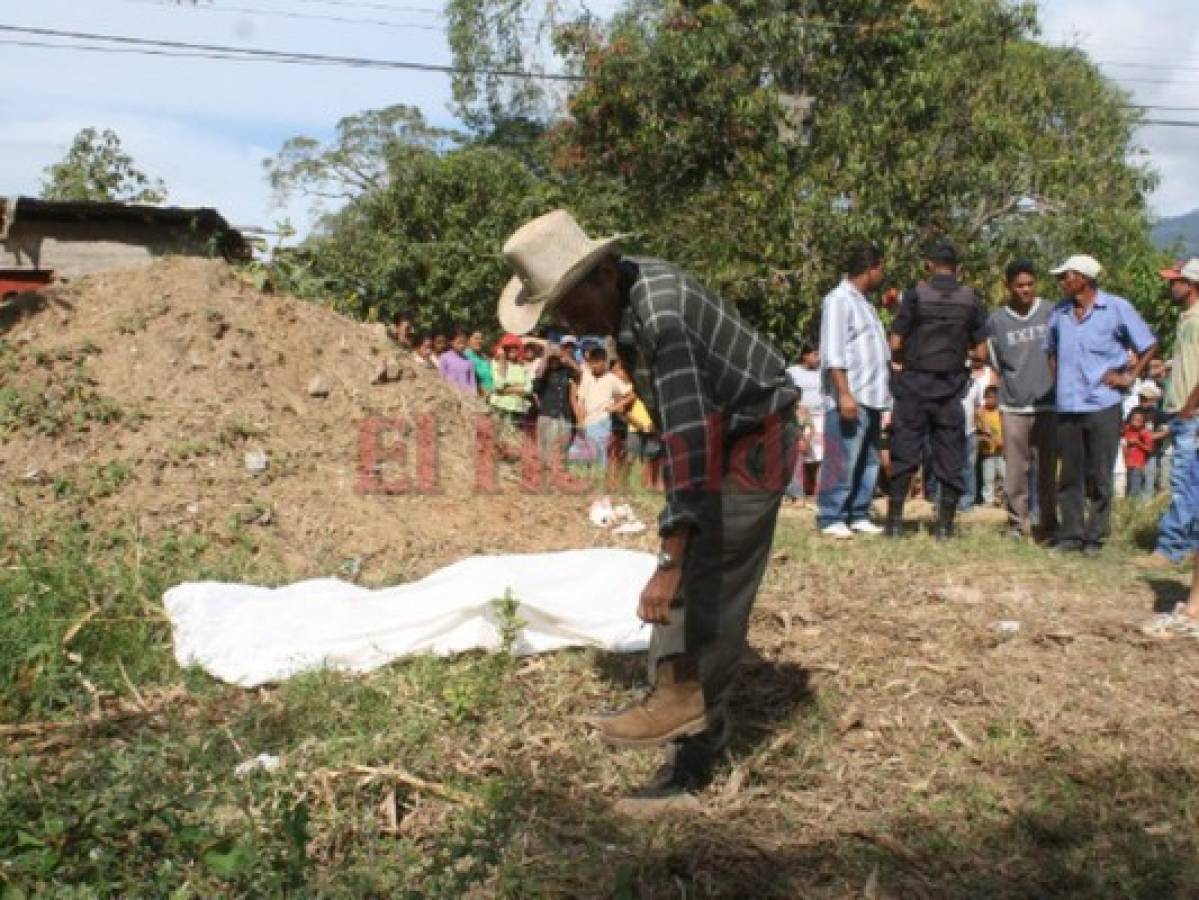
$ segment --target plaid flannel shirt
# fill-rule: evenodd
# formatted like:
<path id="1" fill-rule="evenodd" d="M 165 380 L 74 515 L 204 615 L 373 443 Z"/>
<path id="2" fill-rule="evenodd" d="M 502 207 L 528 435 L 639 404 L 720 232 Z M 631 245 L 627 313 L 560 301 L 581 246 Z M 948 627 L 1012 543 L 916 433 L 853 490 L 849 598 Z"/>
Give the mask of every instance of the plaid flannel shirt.
<path id="1" fill-rule="evenodd" d="M 800 394 L 786 373 L 785 358 L 742 320 L 734 308 L 701 286 L 694 277 L 674 265 L 655 259 L 625 258 L 620 265 L 628 296 L 617 338 L 618 351 L 654 421 L 665 448 L 664 479 L 667 499 L 658 522 L 663 535 L 682 525 L 699 529 L 702 498 L 709 485 L 708 465 L 727 453 L 727 446 L 718 453 L 712 445 L 758 429 L 772 415 L 790 412 Z M 719 486 L 721 473 L 716 472 L 711 484 Z"/>

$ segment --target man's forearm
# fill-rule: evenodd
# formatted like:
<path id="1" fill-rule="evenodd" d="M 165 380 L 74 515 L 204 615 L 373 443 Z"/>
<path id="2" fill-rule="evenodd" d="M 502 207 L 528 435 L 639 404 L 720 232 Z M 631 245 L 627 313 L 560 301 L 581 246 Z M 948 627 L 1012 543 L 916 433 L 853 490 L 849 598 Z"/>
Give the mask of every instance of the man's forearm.
<path id="1" fill-rule="evenodd" d="M 1134 379 L 1140 378 L 1148 366 L 1149 362 L 1156 357 L 1158 345 L 1154 344 L 1143 353 L 1139 354 L 1132 373 Z"/>
<path id="2" fill-rule="evenodd" d="M 840 399 L 848 396 L 852 396 L 849 385 L 847 370 L 834 368 L 828 370 L 834 387 L 837 393 L 837 398 Z"/>
<path id="3" fill-rule="evenodd" d="M 681 526 L 672 530 L 668 535 L 664 535 L 661 540 L 661 552 L 668 555 L 674 560 L 676 565 L 681 565 L 689 536 L 690 529 L 685 526 Z"/>

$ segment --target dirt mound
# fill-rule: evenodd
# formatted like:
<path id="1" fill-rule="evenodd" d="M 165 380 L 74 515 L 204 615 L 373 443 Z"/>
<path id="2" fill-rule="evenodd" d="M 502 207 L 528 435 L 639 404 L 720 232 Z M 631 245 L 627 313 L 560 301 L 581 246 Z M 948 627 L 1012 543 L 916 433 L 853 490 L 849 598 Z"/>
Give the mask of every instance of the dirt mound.
<path id="1" fill-rule="evenodd" d="M 374 574 L 415 574 L 469 552 L 588 546 L 596 538 L 584 520 L 587 495 L 555 497 L 520 490 L 515 464 L 498 464 L 495 493 L 478 492 L 477 427 L 489 421 L 483 403 L 460 394 L 388 342 L 380 327 L 360 324 L 315 304 L 258 292 L 221 262 L 176 259 L 139 272 L 111 273 L 84 279 L 51 295 L 50 302 L 19 317 L 0 344 L 0 430 L 6 506 L 16 515 L 67 508 L 98 524 L 136 524 L 144 533 L 195 532 L 278 554 L 290 574 L 369 566 Z"/>

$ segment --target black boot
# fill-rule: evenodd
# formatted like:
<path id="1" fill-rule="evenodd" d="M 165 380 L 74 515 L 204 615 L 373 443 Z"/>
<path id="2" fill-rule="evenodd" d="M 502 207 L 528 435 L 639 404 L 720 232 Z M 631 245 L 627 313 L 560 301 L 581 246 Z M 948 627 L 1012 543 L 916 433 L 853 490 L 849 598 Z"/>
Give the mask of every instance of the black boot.
<path id="1" fill-rule="evenodd" d="M 959 497 L 947 491 L 942 490 L 938 506 L 938 513 L 934 536 L 937 541 L 948 541 L 954 537 L 954 520 L 958 505 Z"/>
<path id="2" fill-rule="evenodd" d="M 713 780 L 714 755 L 701 741 L 676 741 L 669 746 L 664 762 L 647 783 L 630 794 L 629 800 L 661 800 L 687 793 L 699 793 Z"/>
<path id="3" fill-rule="evenodd" d="M 903 517 L 904 499 L 892 497 L 888 499 L 888 505 L 883 534 L 885 538 L 899 538 L 903 536 Z"/>

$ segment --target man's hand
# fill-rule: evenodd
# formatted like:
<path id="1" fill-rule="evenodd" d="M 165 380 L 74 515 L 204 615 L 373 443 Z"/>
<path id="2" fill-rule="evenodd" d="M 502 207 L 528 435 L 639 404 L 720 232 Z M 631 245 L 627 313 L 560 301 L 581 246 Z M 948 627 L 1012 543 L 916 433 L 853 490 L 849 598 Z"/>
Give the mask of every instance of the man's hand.
<path id="1" fill-rule="evenodd" d="M 670 621 L 670 610 L 679 597 L 682 577 L 682 569 L 680 565 L 670 569 L 657 569 L 649 580 L 641 595 L 637 614 L 641 620 L 650 624 L 668 625 Z"/>
<path id="2" fill-rule="evenodd" d="M 1181 408 L 1178 413 L 1178 417 L 1185 420 L 1189 420 L 1195 417 L 1197 410 L 1197 405 L 1188 401 Z"/>
<path id="3" fill-rule="evenodd" d="M 1103 383 L 1114 389 L 1124 389 L 1132 386 L 1135 380 L 1134 375 L 1116 370 L 1111 370 L 1103 376 Z"/>
<path id="4" fill-rule="evenodd" d="M 852 394 L 846 392 L 839 395 L 838 402 L 839 413 L 842 420 L 847 422 L 852 421 L 857 421 L 858 417 L 858 404 Z"/>

